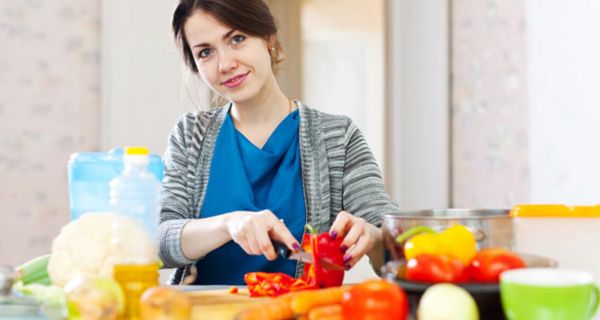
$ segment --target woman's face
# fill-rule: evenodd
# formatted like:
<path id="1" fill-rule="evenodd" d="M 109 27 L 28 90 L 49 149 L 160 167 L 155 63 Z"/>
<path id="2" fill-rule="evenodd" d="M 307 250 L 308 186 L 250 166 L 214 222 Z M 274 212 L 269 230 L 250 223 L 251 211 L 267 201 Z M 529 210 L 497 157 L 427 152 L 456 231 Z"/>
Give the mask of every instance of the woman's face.
<path id="1" fill-rule="evenodd" d="M 261 38 L 248 35 L 225 25 L 212 16 L 198 9 L 185 23 L 184 30 L 186 37 L 195 59 L 199 74 L 211 89 L 226 99 L 238 103 L 247 102 L 269 92 L 268 87 L 275 81 L 271 66 L 271 62 L 266 40 Z"/>

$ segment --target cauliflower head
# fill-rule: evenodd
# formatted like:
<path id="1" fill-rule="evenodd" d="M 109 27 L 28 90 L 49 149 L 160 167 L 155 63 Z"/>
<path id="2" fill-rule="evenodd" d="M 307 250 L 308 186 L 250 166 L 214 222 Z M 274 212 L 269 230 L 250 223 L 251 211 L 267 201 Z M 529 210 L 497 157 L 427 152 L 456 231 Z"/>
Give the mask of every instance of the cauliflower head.
<path id="1" fill-rule="evenodd" d="M 62 228 L 59 234 L 53 241 L 51 258 L 48 264 L 48 272 L 53 283 L 62 287 L 72 278 L 76 275 L 113 278 L 113 268 L 115 264 L 142 264 L 157 263 L 158 256 L 157 247 L 152 239 L 141 225 L 132 219 L 126 218 L 109 212 L 84 214 L 78 219 L 69 223 Z"/>

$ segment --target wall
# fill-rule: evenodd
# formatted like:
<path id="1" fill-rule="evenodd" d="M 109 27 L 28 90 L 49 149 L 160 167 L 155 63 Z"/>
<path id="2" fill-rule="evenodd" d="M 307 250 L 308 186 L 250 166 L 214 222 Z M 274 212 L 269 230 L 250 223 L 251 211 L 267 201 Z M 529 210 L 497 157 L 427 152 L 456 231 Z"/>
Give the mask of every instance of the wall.
<path id="1" fill-rule="evenodd" d="M 448 55 L 450 42 L 449 31 L 449 5 L 447 1 L 402 1 L 388 0 L 386 10 L 387 27 L 386 80 L 386 111 L 385 115 L 386 137 L 386 184 L 394 200 L 398 201 L 402 210 L 409 210 L 447 207 L 449 203 L 449 112 L 448 108 L 449 90 L 449 66 Z"/>
<path id="2" fill-rule="evenodd" d="M 101 144 L 102 150 L 128 145 L 143 145 L 149 147 L 152 153 L 162 154 L 166 148 L 167 136 L 177 120 L 184 112 L 194 110 L 204 101 L 194 90 L 198 83 L 185 72 L 171 32 L 171 17 L 178 1 L 155 1 L 133 0 L 128 1 L 102 0 L 102 127 Z"/>
<path id="3" fill-rule="evenodd" d="M 384 1 L 338 0 L 302 0 L 301 24 L 303 99 L 307 105 L 327 113 L 347 115 L 354 121 L 364 134 L 381 168 L 385 169 L 384 146 L 384 128 L 380 124 L 384 122 L 384 83 L 385 77 L 384 68 L 385 38 Z"/>
<path id="4" fill-rule="evenodd" d="M 529 175 L 530 164 L 528 160 L 529 154 L 527 88 L 526 69 L 528 61 L 527 56 L 525 3 L 519 0 L 495 1 L 462 0 L 453 2 L 452 10 L 451 87 L 452 98 L 451 107 L 452 203 L 452 207 L 510 207 L 516 203 L 528 201 L 530 192 Z"/>
<path id="5" fill-rule="evenodd" d="M 100 0 L 82 1 L 75 0 L 41 1 L 2 0 L 0 4 L 0 134 L 0 202 L 2 206 L 0 217 L 0 264 L 19 264 L 34 256 L 49 252 L 52 240 L 59 230 L 69 219 L 67 184 L 67 162 L 71 153 L 78 151 L 93 151 L 99 148 L 100 81 L 99 72 L 99 34 Z"/>
<path id="6" fill-rule="evenodd" d="M 509 207 L 522 202 L 543 203 L 600 204 L 600 193 L 597 186 L 600 179 L 600 127 L 596 124 L 600 116 L 600 93 L 598 89 L 600 42 L 596 40 L 600 37 L 600 4 L 595 1 L 581 1 L 565 7 L 563 1 L 484 1 L 463 0 L 453 2 L 452 18 L 452 205 L 458 207 Z"/>
<path id="7" fill-rule="evenodd" d="M 550 1 L 530 0 L 527 3 L 527 66 L 526 71 L 528 75 L 527 118 L 529 141 L 528 164 L 530 168 L 530 201 L 535 202 L 579 204 L 600 204 L 600 92 L 599 88 L 600 63 L 598 59 L 600 53 L 600 2 L 591 0 L 576 1 L 565 7 L 564 2 L 555 0 Z"/>

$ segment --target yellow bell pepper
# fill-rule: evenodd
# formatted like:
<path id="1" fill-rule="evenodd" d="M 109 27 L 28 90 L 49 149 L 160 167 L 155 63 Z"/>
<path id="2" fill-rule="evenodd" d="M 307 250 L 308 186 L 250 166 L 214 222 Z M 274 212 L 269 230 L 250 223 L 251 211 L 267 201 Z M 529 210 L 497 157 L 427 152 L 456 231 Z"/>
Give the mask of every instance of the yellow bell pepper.
<path id="1" fill-rule="evenodd" d="M 399 243 L 406 241 L 404 245 L 404 252 L 406 259 L 411 259 L 420 254 L 448 255 L 457 258 L 467 265 L 476 254 L 476 242 L 475 237 L 464 225 L 456 224 L 441 232 L 437 233 L 432 229 L 428 227 L 420 226 L 410 229 L 397 237 L 396 240 Z"/>
<path id="2" fill-rule="evenodd" d="M 438 235 L 434 233 L 421 233 L 410 238 L 410 240 L 405 243 L 404 248 L 404 253 L 407 259 L 409 259 L 423 253 L 434 254 L 442 254 L 442 247 L 440 243 Z"/>
<path id="3" fill-rule="evenodd" d="M 468 230 L 464 225 L 457 224 L 445 230 L 439 235 L 441 238 L 447 254 L 452 255 L 459 259 L 465 264 L 469 264 L 472 259 L 476 254 L 476 240 L 474 234 Z"/>

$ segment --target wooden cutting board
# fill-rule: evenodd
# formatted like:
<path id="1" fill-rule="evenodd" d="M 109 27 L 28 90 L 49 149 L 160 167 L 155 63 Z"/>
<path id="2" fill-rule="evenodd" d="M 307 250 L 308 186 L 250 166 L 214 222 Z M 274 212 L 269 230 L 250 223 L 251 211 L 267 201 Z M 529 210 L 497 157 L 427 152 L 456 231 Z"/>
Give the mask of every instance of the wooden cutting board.
<path id="1" fill-rule="evenodd" d="M 251 305 L 259 302 L 266 298 L 250 298 L 247 289 L 240 289 L 238 293 L 234 294 L 230 293 L 225 289 L 220 290 L 192 291 L 186 292 L 187 293 L 192 303 L 192 320 L 201 319 L 222 319 L 226 320 L 233 319 L 238 312 Z"/>

